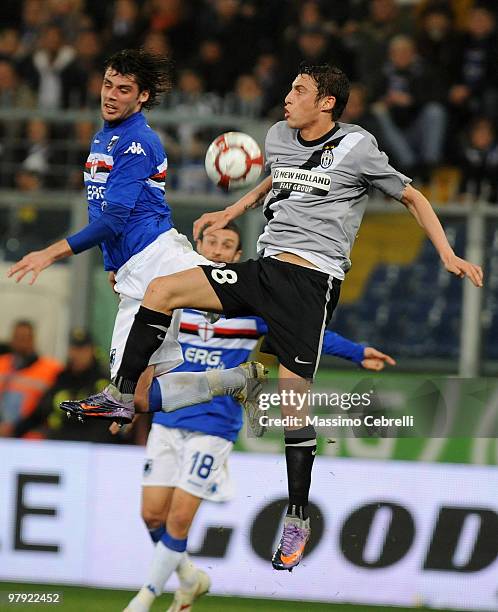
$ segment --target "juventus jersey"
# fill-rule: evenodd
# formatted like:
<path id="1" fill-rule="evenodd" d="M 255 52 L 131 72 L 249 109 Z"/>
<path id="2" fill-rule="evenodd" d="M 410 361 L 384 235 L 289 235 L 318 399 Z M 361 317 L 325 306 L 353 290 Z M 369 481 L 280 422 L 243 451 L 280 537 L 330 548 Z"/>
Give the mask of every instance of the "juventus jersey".
<path id="1" fill-rule="evenodd" d="M 88 204 L 89 219 L 90 223 L 102 215 L 108 203 L 120 205 L 126 218 L 126 223 L 120 235 L 103 243 L 101 247 L 103 252 L 105 269 L 116 271 L 132 256 L 141 251 L 155 240 L 159 235 L 172 227 L 171 213 L 164 197 L 167 162 L 164 150 L 158 136 L 147 124 L 145 117 L 141 112 L 137 112 L 116 125 L 106 122 L 103 129 L 94 136 L 84 172 L 84 179 Z"/>
<path id="2" fill-rule="evenodd" d="M 268 222 L 258 242 L 258 251 L 268 257 L 283 252 L 290 252 L 301 256 L 313 263 L 321 270 L 342 280 L 350 267 L 350 253 L 367 204 L 369 187 L 374 187 L 386 194 L 399 200 L 405 187 L 412 180 L 395 170 L 389 163 L 387 156 L 379 150 L 375 138 L 360 126 L 337 122 L 332 130 L 319 139 L 307 142 L 301 138 L 299 130 L 290 128 L 285 120 L 273 125 L 268 132 L 265 145 L 267 167 L 271 170 L 272 188 L 266 198 L 263 209 Z"/>

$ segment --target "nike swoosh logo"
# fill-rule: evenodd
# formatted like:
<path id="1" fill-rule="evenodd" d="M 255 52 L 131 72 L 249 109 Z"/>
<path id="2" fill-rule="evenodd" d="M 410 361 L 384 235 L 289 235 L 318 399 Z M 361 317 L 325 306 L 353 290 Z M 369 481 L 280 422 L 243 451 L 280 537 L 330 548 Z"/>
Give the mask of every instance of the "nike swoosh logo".
<path id="1" fill-rule="evenodd" d="M 100 143 L 100 140 L 94 140 L 93 142 L 97 144 Z"/>
<path id="2" fill-rule="evenodd" d="M 298 356 L 295 357 L 295 361 L 296 363 L 305 364 L 312 364 L 312 362 L 310 361 L 304 361 L 300 360 Z"/>
<path id="3" fill-rule="evenodd" d="M 286 564 L 292 563 L 298 559 L 299 559 L 303 552 L 305 546 L 301 546 L 298 550 L 291 554 L 286 556 L 281 554 L 281 560 Z"/>
<path id="4" fill-rule="evenodd" d="M 157 340 L 158 338 L 161 342 L 164 341 L 165 337 L 165 335 L 158 334 L 157 336 Z"/>

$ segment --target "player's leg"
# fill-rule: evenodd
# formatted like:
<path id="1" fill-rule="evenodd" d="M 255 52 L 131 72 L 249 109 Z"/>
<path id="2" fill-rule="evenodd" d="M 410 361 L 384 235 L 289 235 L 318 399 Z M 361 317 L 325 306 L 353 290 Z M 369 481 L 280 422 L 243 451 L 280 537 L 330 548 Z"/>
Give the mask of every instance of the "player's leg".
<path id="1" fill-rule="evenodd" d="M 192 269 L 165 277 L 156 278 L 150 284 L 145 297 L 154 296 L 150 299 L 153 307 L 161 310 L 152 310 L 145 305 L 139 308 L 128 335 L 121 364 L 115 380 L 115 385 L 110 385 L 102 393 L 83 400 L 63 402 L 61 408 L 80 417 L 102 417 L 123 422 L 129 422 L 134 415 L 133 397 L 140 375 L 146 368 L 151 358 L 160 347 L 171 323 L 171 309 L 187 306 L 204 310 L 222 310 L 221 299 L 213 288 L 213 284 L 232 286 L 238 279 L 236 271 L 206 266 Z M 258 364 L 252 364 L 245 368 L 236 368 L 219 373 L 218 371 L 205 375 L 211 377 L 210 386 L 213 395 L 232 393 L 248 410 L 253 404 L 253 396 L 257 395 L 258 387 L 249 389 L 251 380 L 259 380 L 264 377 L 264 368 Z M 188 396 L 197 393 L 194 383 L 189 390 L 183 385 L 184 392 L 181 401 L 171 408 L 174 409 L 205 401 Z M 230 297 L 231 312 L 239 307 L 239 297 L 236 292 Z M 245 267 L 247 274 L 251 275 L 255 262 L 245 262 L 245 264 L 232 264 L 232 267 L 250 265 Z M 249 285 L 241 281 L 242 293 L 249 291 Z M 193 381 L 193 373 L 180 375 Z M 242 379 L 241 374 L 246 378 L 241 388 Z M 212 282 L 208 281 L 208 275 L 212 275 Z"/>
<path id="2" fill-rule="evenodd" d="M 166 524 L 176 484 L 179 478 L 182 455 L 182 437 L 179 431 L 165 427 L 157 423 L 153 423 L 147 442 L 142 484 L 142 517 L 149 531 L 151 538 L 155 544 L 152 562 L 146 582 L 133 599 L 128 604 L 125 612 L 147 612 L 154 601 L 156 596 L 161 593 L 164 585 L 161 577 L 164 569 L 173 572 L 181 556 L 177 551 L 171 551 L 168 547 L 170 540 L 167 533 Z"/>
<path id="3" fill-rule="evenodd" d="M 289 502 L 287 512 L 285 517 L 283 534 L 278 547 L 272 558 L 272 564 L 275 569 L 291 569 L 300 562 L 310 535 L 310 528 L 307 510 L 312 468 L 316 451 L 316 432 L 313 426 L 308 424 L 306 419 L 309 414 L 309 405 L 303 401 L 307 396 L 311 386 L 311 381 L 296 374 L 281 364 L 279 370 L 279 391 L 282 397 L 285 392 L 287 403 L 281 402 L 282 417 L 291 416 L 294 424 L 284 429 Z"/>
<path id="4" fill-rule="evenodd" d="M 142 495 L 141 516 L 149 532 L 152 541 L 155 545 L 160 540 L 165 531 L 166 520 L 173 496 L 174 487 L 154 486 L 144 486 L 142 489 Z"/>
<path id="5" fill-rule="evenodd" d="M 116 379 L 116 384 L 123 393 L 134 393 L 137 382 L 141 374 L 146 368 L 152 356 L 160 347 L 167 331 L 171 324 L 173 309 L 187 307 L 218 312 L 222 312 L 222 305 L 203 271 L 199 266 L 182 272 L 153 279 L 148 286 L 142 305 L 136 314 L 127 339 L 121 364 Z"/>

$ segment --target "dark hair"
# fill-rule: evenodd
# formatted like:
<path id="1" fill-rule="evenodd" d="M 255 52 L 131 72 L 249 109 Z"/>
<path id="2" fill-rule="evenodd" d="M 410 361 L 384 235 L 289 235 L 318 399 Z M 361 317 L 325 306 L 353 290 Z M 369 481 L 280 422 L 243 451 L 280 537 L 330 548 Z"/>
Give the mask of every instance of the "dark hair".
<path id="1" fill-rule="evenodd" d="M 148 91 L 150 96 L 147 101 L 142 104 L 142 108 L 149 109 L 158 104 L 160 95 L 168 91 L 171 87 L 171 63 L 168 58 L 151 53 L 141 49 L 124 49 L 114 54 L 107 59 L 104 64 L 104 71 L 111 68 L 123 76 L 133 76 L 139 88 L 139 92 Z"/>
<path id="2" fill-rule="evenodd" d="M 34 331 L 34 327 L 33 322 L 27 319 L 20 319 L 15 321 L 12 327 L 12 329 L 16 329 L 19 327 L 27 327 Z"/>
<path id="3" fill-rule="evenodd" d="M 239 242 L 238 243 L 237 250 L 242 250 L 242 238 L 241 231 L 239 227 L 234 221 L 230 221 L 223 229 L 233 231 L 238 237 Z M 199 239 L 202 243 L 202 241 L 204 237 L 204 229 L 207 229 L 205 228 L 204 227 L 199 236 Z"/>
<path id="4" fill-rule="evenodd" d="M 340 118 L 348 101 L 350 89 L 350 83 L 348 77 L 340 68 L 326 64 L 322 65 L 312 65 L 304 62 L 300 64 L 298 74 L 306 74 L 312 77 L 316 83 L 318 91 L 317 94 L 317 101 L 327 96 L 331 96 L 335 97 L 336 101 L 331 113 L 334 121 Z"/>

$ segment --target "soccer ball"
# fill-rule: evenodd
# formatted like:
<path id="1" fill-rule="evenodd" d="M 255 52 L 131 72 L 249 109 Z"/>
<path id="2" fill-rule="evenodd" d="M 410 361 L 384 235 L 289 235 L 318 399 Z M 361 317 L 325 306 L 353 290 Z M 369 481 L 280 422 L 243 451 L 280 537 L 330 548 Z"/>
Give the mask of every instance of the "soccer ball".
<path id="1" fill-rule="evenodd" d="M 205 168 L 208 176 L 216 185 L 225 190 L 247 186 L 256 181 L 262 172 L 263 164 L 263 157 L 258 144 L 251 136 L 241 132 L 227 132 L 217 137 L 208 148 L 205 159 Z"/>

